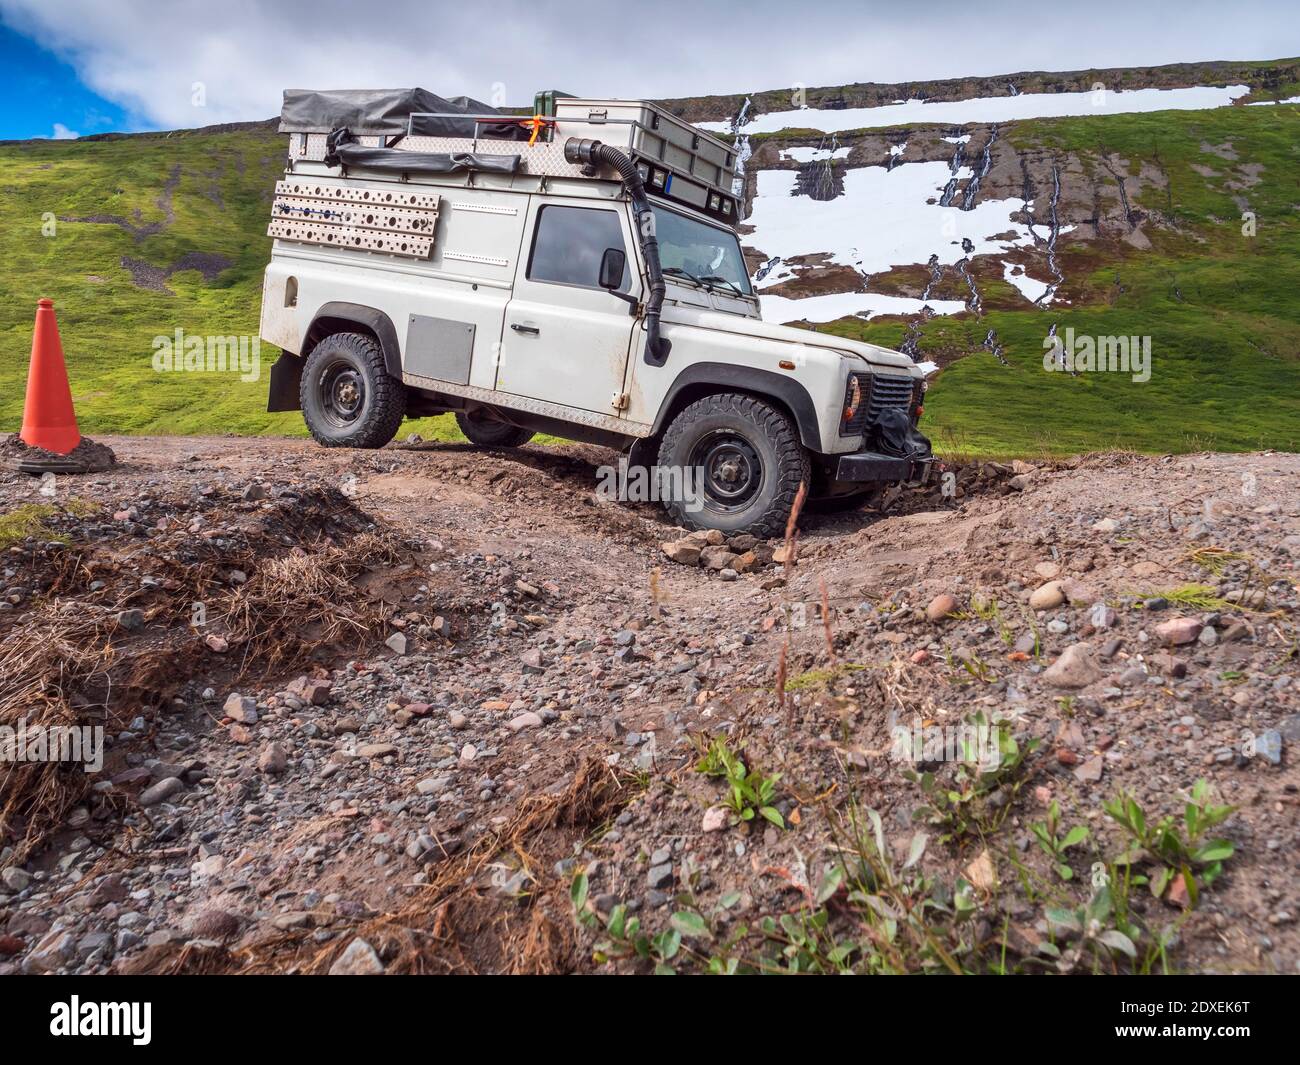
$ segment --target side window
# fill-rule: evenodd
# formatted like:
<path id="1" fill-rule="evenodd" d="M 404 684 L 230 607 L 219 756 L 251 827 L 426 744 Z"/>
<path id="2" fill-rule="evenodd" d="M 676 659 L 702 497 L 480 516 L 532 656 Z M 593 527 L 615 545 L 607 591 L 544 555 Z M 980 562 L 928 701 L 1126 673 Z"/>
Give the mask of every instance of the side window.
<path id="1" fill-rule="evenodd" d="M 612 247 L 626 250 L 618 216 L 613 211 L 551 205 L 540 208 L 527 275 L 530 280 L 597 288 L 601 259 L 606 249 Z M 630 285 L 630 268 L 626 265 L 619 291 L 626 291 Z"/>

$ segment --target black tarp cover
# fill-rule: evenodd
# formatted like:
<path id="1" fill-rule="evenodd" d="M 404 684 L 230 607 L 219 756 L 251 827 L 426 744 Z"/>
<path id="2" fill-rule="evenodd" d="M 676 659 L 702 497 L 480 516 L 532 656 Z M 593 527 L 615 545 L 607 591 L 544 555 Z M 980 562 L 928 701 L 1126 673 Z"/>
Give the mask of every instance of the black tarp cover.
<path id="1" fill-rule="evenodd" d="M 497 109 L 468 97 L 444 98 L 421 88 L 403 89 L 349 90 L 285 90 L 279 131 L 283 133 L 327 133 L 345 127 L 358 136 L 377 135 L 392 136 L 407 133 L 408 116 L 414 113 L 481 115 L 500 114 Z M 474 135 L 475 125 L 472 119 L 426 119 L 420 120 L 416 133 L 437 136 L 469 137 Z M 479 133 L 486 137 L 526 140 L 530 132 L 506 116 L 505 121 L 487 128 L 480 125 Z"/>
<path id="2" fill-rule="evenodd" d="M 440 154 L 361 146 L 356 144 L 341 144 L 335 149 L 334 158 L 345 167 L 357 167 L 394 173 L 420 173 L 449 174 L 474 171 L 507 174 L 517 172 L 520 160 L 519 155 L 487 155 L 467 153 Z"/>

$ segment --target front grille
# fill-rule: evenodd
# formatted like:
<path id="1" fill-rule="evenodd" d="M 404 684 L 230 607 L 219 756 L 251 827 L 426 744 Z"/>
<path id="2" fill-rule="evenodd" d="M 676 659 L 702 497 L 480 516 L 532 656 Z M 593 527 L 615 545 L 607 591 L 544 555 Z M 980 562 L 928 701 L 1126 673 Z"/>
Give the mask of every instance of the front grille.
<path id="1" fill-rule="evenodd" d="M 910 376 L 857 373 L 856 377 L 863 392 L 864 399 L 851 419 L 842 426 L 841 434 L 847 436 L 863 434 L 870 423 L 874 422 L 882 410 L 888 408 L 899 408 L 910 414 L 913 398 L 913 380 Z"/>
<path id="2" fill-rule="evenodd" d="M 900 408 L 910 412 L 913 396 L 913 379 L 909 376 L 883 375 L 872 375 L 869 405 L 870 416 L 873 421 L 882 409 L 893 407 Z"/>

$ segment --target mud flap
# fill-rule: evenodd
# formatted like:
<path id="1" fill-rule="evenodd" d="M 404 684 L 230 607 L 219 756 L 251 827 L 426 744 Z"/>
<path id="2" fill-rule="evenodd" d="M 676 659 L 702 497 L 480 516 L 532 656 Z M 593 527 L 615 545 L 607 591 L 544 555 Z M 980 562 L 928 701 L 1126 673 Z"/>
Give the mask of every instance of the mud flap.
<path id="1" fill-rule="evenodd" d="M 637 438 L 631 445 L 627 454 L 629 468 L 638 467 L 644 467 L 648 470 L 653 468 L 657 464 L 658 447 L 659 439 L 652 437 L 647 438 Z"/>
<path id="2" fill-rule="evenodd" d="M 272 412 L 294 411 L 301 409 L 300 398 L 300 384 L 304 360 L 300 358 L 283 351 L 271 368 L 267 411 Z"/>

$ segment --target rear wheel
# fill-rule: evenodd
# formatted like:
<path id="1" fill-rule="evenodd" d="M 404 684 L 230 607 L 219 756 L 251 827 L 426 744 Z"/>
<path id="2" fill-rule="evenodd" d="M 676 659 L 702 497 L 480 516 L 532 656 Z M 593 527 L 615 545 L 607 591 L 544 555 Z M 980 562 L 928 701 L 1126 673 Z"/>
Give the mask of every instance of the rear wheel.
<path id="1" fill-rule="evenodd" d="M 493 417 L 480 409 L 470 412 L 457 412 L 455 416 L 462 433 L 473 443 L 481 447 L 516 447 L 525 444 L 535 435 L 532 431 L 514 426 Z"/>
<path id="2" fill-rule="evenodd" d="M 782 534 L 801 482 L 810 483 L 810 460 L 789 417 L 756 397 L 741 394 L 721 394 L 704 397 L 683 409 L 664 432 L 657 463 L 672 475 L 667 483 L 687 485 L 692 491 L 675 492 L 662 501 L 671 516 L 686 527 L 718 529 L 727 533 L 747 532 L 765 538 Z M 692 471 L 688 481 L 680 475 Z"/>
<path id="3" fill-rule="evenodd" d="M 326 337 L 316 344 L 306 361 L 300 381 L 300 399 L 305 421 L 312 435 L 320 444 L 330 447 L 381 448 L 393 439 L 405 414 L 406 396 L 403 385 L 388 374 L 379 344 L 372 336 L 359 333 L 338 333 Z"/>

